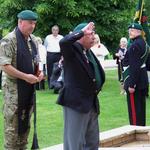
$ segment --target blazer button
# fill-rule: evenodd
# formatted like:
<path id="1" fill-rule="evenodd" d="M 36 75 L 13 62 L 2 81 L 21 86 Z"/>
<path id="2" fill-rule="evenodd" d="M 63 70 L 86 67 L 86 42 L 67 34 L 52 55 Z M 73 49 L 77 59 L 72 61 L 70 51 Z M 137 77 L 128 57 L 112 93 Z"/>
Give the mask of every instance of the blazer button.
<path id="1" fill-rule="evenodd" d="M 95 90 L 95 93 L 99 92 L 97 91 L 99 90 Z"/>
<path id="2" fill-rule="evenodd" d="M 96 82 L 96 79 L 94 77 L 93 82 Z"/>

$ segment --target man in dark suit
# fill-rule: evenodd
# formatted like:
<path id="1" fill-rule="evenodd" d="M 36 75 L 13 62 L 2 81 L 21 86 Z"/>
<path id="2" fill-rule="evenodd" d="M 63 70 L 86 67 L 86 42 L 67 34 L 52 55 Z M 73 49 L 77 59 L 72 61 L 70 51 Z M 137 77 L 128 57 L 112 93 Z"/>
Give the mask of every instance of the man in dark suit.
<path id="1" fill-rule="evenodd" d="M 129 31 L 129 37 L 131 40 L 132 41 L 126 53 L 125 57 L 123 61 L 124 67 L 124 74 L 127 73 L 124 82 L 125 82 L 124 86 L 127 93 L 128 110 L 129 116 L 129 120 L 131 125 L 134 125 L 145 126 L 146 122 L 146 101 L 145 101 L 147 93 L 148 84 L 148 80 L 146 66 L 145 62 L 146 62 L 148 51 L 146 44 L 144 40 L 141 35 L 142 31 L 142 27 L 140 24 L 136 23 L 133 23 L 128 27 Z"/>
<path id="2" fill-rule="evenodd" d="M 64 110 L 64 150 L 98 150 L 99 142 L 99 128 L 98 124 L 99 104 L 97 96 L 102 87 L 105 80 L 105 75 L 103 70 L 99 62 L 95 56 L 90 49 L 92 47 L 94 40 L 94 22 L 88 23 L 82 23 L 77 26 L 72 33 L 65 36 L 60 42 L 60 46 L 62 54 L 64 58 L 64 87 L 60 93 L 58 100 L 58 104 L 62 105 Z"/>

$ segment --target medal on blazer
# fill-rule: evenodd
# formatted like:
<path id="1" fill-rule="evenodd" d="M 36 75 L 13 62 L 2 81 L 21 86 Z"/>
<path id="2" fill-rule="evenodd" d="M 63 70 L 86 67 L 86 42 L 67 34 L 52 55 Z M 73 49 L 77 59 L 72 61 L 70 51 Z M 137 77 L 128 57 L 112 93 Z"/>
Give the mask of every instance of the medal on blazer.
<path id="1" fill-rule="evenodd" d="M 86 54 L 86 50 L 83 50 L 83 53 L 86 59 L 86 62 L 89 63 L 89 62 L 88 58 Z"/>

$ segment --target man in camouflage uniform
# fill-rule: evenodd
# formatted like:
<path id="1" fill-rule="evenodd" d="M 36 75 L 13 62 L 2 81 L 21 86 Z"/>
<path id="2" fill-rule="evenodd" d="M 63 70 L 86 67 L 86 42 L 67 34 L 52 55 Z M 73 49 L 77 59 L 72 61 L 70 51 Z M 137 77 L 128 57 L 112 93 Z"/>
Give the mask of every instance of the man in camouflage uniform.
<path id="1" fill-rule="evenodd" d="M 4 117 L 4 137 L 5 141 L 4 145 L 4 149 L 11 150 L 22 150 L 26 149 L 28 134 L 29 136 L 30 123 L 30 119 L 33 108 L 33 104 L 31 101 L 31 107 L 25 107 L 29 109 L 23 109 L 21 111 L 22 114 L 20 115 L 22 120 L 24 120 L 27 116 L 26 124 L 24 128 L 21 124 L 20 127 L 20 131 L 18 131 L 19 121 L 18 116 L 19 104 L 19 94 L 18 81 L 19 81 L 23 82 L 21 84 L 22 86 L 26 85 L 34 89 L 34 84 L 41 81 L 43 77 L 43 73 L 41 72 L 36 76 L 33 72 L 29 73 L 25 71 L 20 70 L 18 66 L 24 62 L 27 62 L 23 67 L 26 69 L 30 68 L 34 70 L 34 59 L 33 59 L 28 63 L 28 59 L 22 52 L 22 56 L 21 60 L 18 56 L 19 47 L 22 50 L 27 51 L 27 53 L 33 57 L 32 52 L 33 54 L 31 42 L 36 50 L 37 45 L 35 36 L 30 34 L 34 31 L 35 25 L 36 27 L 37 14 L 29 10 L 24 10 L 18 14 L 18 25 L 15 30 L 10 33 L 3 38 L 0 43 L 0 67 L 1 65 L 3 71 L 2 80 L 2 87 L 4 99 L 4 111 L 3 109 Z M 19 46 L 17 45 L 21 43 L 23 39 L 25 42 L 26 47 L 23 47 L 23 45 Z M 33 89 L 30 95 L 32 100 L 34 91 Z M 18 32 L 21 38 L 17 38 L 17 37 Z M 38 57 L 38 52 L 37 55 Z M 29 91 L 27 94 L 28 95 Z"/>

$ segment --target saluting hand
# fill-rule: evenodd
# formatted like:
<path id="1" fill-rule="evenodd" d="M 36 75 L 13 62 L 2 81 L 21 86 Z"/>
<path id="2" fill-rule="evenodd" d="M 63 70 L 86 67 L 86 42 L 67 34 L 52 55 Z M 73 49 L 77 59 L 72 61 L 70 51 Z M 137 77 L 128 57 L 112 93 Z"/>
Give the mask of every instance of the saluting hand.
<path id="1" fill-rule="evenodd" d="M 94 32 L 94 29 L 95 27 L 93 22 L 89 22 L 91 23 L 87 23 L 89 24 L 82 29 L 82 30 L 84 33 L 84 35 L 86 35 L 90 34 Z"/>

